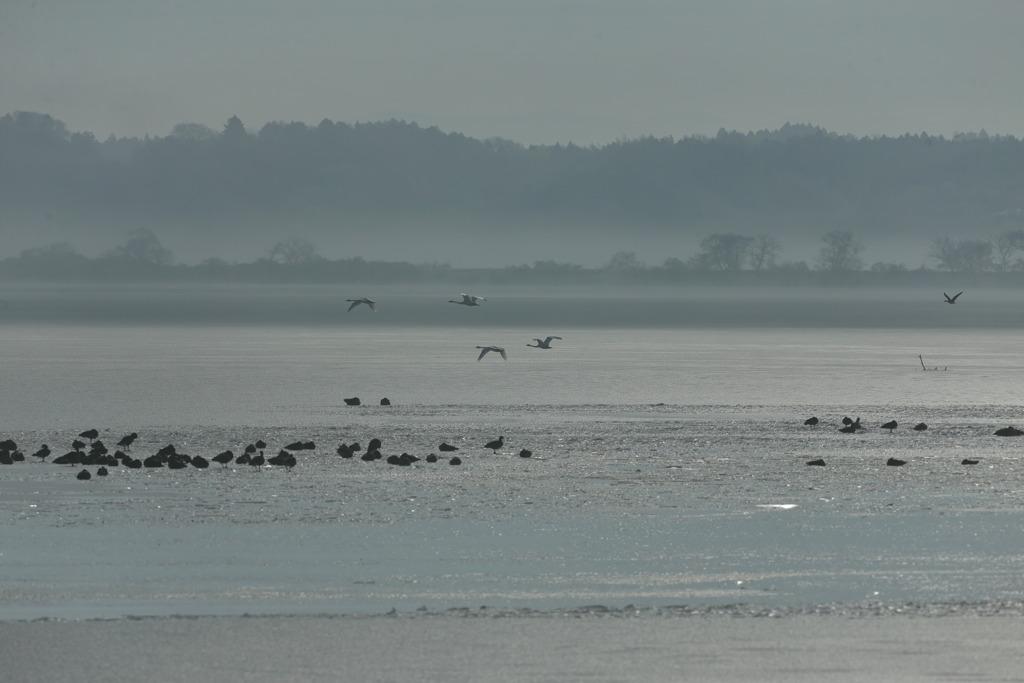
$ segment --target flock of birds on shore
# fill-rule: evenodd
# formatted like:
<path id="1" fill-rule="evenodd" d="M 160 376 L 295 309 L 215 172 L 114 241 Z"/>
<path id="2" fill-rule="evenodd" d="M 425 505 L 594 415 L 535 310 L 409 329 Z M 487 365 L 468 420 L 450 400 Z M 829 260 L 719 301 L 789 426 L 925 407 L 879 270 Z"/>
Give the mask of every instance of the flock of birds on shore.
<path id="1" fill-rule="evenodd" d="M 469 306 L 480 306 L 481 301 L 487 300 L 483 297 L 460 292 L 461 300 L 448 300 L 448 303 Z M 481 350 L 476 360 L 480 361 L 488 352 L 493 352 L 506 360 L 508 359 L 506 348 L 494 345 L 476 346 L 476 348 Z M 353 299 L 346 299 L 350 304 L 347 311 L 351 311 L 359 305 L 365 305 L 373 312 L 377 312 L 377 301 L 364 297 Z M 552 349 L 551 342 L 556 339 L 561 340 L 560 336 L 551 335 L 544 339 L 534 338 L 535 344 L 527 344 L 528 347 L 542 349 Z"/>
<path id="2" fill-rule="evenodd" d="M 855 420 L 845 415 L 841 421 L 842 427 L 838 428 L 839 433 L 852 434 L 865 429 L 858 416 Z M 1004 437 L 1020 436 L 1024 435 L 1024 431 L 1011 426 L 995 430 L 994 435 Z M 896 420 L 891 420 L 880 425 L 880 429 L 887 429 L 892 435 L 899 425 Z M 819 417 L 813 416 L 806 419 L 802 424 L 814 428 L 820 424 Z M 906 465 L 907 461 L 891 457 L 886 462 L 887 466 L 901 466 Z M 826 466 L 825 459 L 820 458 L 806 462 L 807 466 Z M 922 421 L 912 427 L 913 431 L 920 432 L 928 430 L 928 425 Z M 965 457 L 960 463 L 964 465 L 978 465 L 979 460 Z M 954 301 L 949 302 L 954 303 L 956 297 L 953 297 Z"/>
<path id="3" fill-rule="evenodd" d="M 96 476 L 108 476 L 109 468 L 124 467 L 130 469 L 153 468 L 182 469 L 188 468 L 207 469 L 213 462 L 225 468 L 230 464 L 250 466 L 259 471 L 266 467 L 282 467 L 289 471 L 298 464 L 296 452 L 316 450 L 317 446 L 313 441 L 296 441 L 284 446 L 276 455 L 266 456 L 268 444 L 261 439 L 246 445 L 238 456 L 231 450 L 225 450 L 209 458 L 179 452 L 174 444 L 167 444 L 151 455 L 140 459 L 130 455 L 131 447 L 138 437 L 136 432 L 125 435 L 116 444 L 117 449 L 112 453 L 99 437 L 99 430 L 92 429 L 81 432 L 72 442 L 70 450 L 47 461 L 53 464 L 84 467 L 75 476 L 80 480 L 90 480 L 93 475 L 85 466 L 97 466 Z M 383 443 L 379 438 L 372 438 L 365 448 L 358 442 L 340 444 L 334 451 L 341 459 L 358 459 L 367 462 L 382 460 L 391 465 L 408 466 L 421 460 L 427 463 L 437 463 L 446 460 L 449 465 L 456 466 L 463 464 L 459 456 L 450 454 L 461 449 L 444 441 L 437 448 L 445 455 L 440 456 L 432 452 L 423 458 L 404 452 L 399 455 L 384 456 L 381 451 Z M 29 460 L 13 439 L 0 440 L 0 465 L 11 465 Z M 43 444 L 29 456 L 43 464 L 53 453 L 49 445 Z M 504 435 L 481 446 L 496 455 L 505 447 Z M 524 448 L 517 453 L 522 458 L 532 458 L 532 451 Z"/>

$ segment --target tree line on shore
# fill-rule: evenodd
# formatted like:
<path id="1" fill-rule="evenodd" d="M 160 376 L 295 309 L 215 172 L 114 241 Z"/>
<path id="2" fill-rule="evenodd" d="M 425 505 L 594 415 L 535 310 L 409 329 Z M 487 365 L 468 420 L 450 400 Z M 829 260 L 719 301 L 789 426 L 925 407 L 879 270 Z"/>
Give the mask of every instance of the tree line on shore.
<path id="1" fill-rule="evenodd" d="M 447 263 L 370 260 L 357 256 L 331 260 L 320 255 L 314 244 L 300 237 L 279 241 L 268 253 L 250 262 L 233 262 L 211 257 L 195 265 L 176 263 L 173 255 L 152 231 L 138 228 L 120 245 L 92 259 L 64 241 L 23 250 L 20 255 L 0 260 L 0 280 L 51 282 L 206 282 L 266 284 L 297 283 L 321 284 L 346 282 L 399 283 L 582 284 L 609 283 L 659 284 L 739 284 L 812 285 L 931 284 L 946 281 L 953 275 L 974 282 L 1024 287 L 1024 230 L 1008 231 L 990 238 L 971 240 L 935 239 L 927 255 L 931 264 L 911 269 L 901 263 L 877 262 L 868 266 L 862 259 L 864 244 L 850 231 L 833 231 L 822 236 L 820 252 L 814 264 L 781 260 L 782 242 L 771 235 L 712 234 L 700 242 L 700 251 L 688 258 L 668 257 L 659 265 L 644 264 L 632 251 L 619 251 L 598 268 L 551 260 L 494 268 L 454 267 Z"/>
<path id="2" fill-rule="evenodd" d="M 947 138 L 922 134 L 857 139 L 803 124 L 747 133 L 721 131 L 715 136 L 624 140 L 602 146 L 526 145 L 503 139 L 479 140 L 402 121 L 347 123 L 325 119 L 318 124 L 272 122 L 253 132 L 235 115 L 219 130 L 184 122 L 162 137 L 95 139 L 90 132 L 71 132 L 63 122 L 45 113 L 15 112 L 0 117 L 0 228 L 13 231 L 64 224 L 70 243 L 86 223 L 120 231 L 141 224 L 168 234 L 208 231 L 245 241 L 269 226 L 302 225 L 310 239 L 374 228 L 387 235 L 390 227 L 426 226 L 424 239 L 448 237 L 445 225 L 474 225 L 480 236 L 507 229 L 540 242 L 561 226 L 582 226 L 584 231 L 625 227 L 638 238 L 693 241 L 716 233 L 721 244 L 709 245 L 707 269 L 736 271 L 735 235 L 755 235 L 751 249 L 767 256 L 772 243 L 757 240 L 760 233 L 813 240 L 828 232 L 851 232 L 879 242 L 893 235 L 928 242 L 941 235 L 1000 234 L 1024 228 L 1024 141 L 1010 136 L 988 136 L 984 131 Z M 966 251 L 952 241 L 937 247 L 955 268 L 985 269 L 958 264 Z M 983 247 L 967 260 L 986 260 Z M 993 260 L 1001 263 L 997 244 Z"/>

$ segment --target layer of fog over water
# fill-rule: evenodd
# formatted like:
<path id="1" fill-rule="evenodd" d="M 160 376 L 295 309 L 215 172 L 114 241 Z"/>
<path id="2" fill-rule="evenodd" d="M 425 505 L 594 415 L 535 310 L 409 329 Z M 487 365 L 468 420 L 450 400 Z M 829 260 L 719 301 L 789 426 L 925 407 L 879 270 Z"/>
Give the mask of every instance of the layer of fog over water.
<path id="1" fill-rule="evenodd" d="M 1020 599 L 1024 585 L 1024 470 L 1019 462 L 1024 441 L 992 435 L 1008 423 L 1024 427 L 1022 319 L 1015 292 L 967 291 L 953 307 L 942 302 L 941 292 L 668 290 L 564 291 L 489 288 L 480 308 L 448 304 L 459 292 L 432 287 L 357 291 L 352 288 L 161 289 L 31 288 L 7 290 L 0 305 L 0 438 L 15 439 L 29 461 L 0 467 L 0 619 L 119 617 L 124 615 L 353 613 L 490 607 L 550 610 L 597 605 L 613 609 L 683 605 L 781 609 L 831 604 L 986 603 Z M 37 462 L 30 454 L 47 442 L 59 456 L 79 432 L 95 426 L 110 447 L 125 433 L 139 432 L 131 454 L 141 458 L 172 442 L 180 452 L 207 457 L 264 438 L 268 457 L 295 440 L 313 440 L 318 448 L 299 452 L 295 469 L 231 466 L 181 470 L 112 468 L 109 476 L 79 482 L 76 467 Z M 443 441 L 459 446 L 462 466 L 420 461 L 409 468 L 336 456 L 338 443 L 382 438 L 384 454 L 428 455 Z M 852 435 L 837 432 L 842 416 L 860 417 L 867 429 Z M 509 360 L 490 354 L 477 362 L 478 344 L 505 346 Z M 362 305 L 347 313 L 345 298 L 376 298 L 376 314 Z M 525 346 L 548 335 L 562 336 L 546 351 Z M 507 445 L 496 455 L 482 446 L 501 434 Z M 900 423 L 893 434 L 879 427 L 892 418 Z M 905 467 L 886 467 L 890 456 L 908 461 Z M 802 425 L 811 414 L 822 420 L 816 428 Z"/>

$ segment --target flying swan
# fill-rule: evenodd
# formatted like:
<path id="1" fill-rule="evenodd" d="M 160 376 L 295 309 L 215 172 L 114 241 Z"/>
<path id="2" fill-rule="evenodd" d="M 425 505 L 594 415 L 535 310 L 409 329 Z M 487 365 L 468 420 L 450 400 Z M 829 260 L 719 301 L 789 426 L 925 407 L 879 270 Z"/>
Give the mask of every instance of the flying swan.
<path id="1" fill-rule="evenodd" d="M 488 352 L 493 351 L 499 353 L 503 359 L 507 360 L 506 352 L 504 348 L 496 346 L 477 346 L 478 349 L 482 349 L 478 357 L 478 361 L 482 359 Z"/>
<path id="2" fill-rule="evenodd" d="M 479 301 L 485 301 L 485 298 L 464 293 L 459 294 L 464 298 L 460 301 L 456 300 L 448 300 L 449 303 L 452 303 L 469 306 L 479 306 Z"/>
<path id="3" fill-rule="evenodd" d="M 352 302 L 348 310 L 349 312 L 358 305 L 361 304 L 366 304 L 372 311 L 376 312 L 376 302 L 368 298 L 364 298 L 354 299 L 347 299 L 347 301 Z"/>

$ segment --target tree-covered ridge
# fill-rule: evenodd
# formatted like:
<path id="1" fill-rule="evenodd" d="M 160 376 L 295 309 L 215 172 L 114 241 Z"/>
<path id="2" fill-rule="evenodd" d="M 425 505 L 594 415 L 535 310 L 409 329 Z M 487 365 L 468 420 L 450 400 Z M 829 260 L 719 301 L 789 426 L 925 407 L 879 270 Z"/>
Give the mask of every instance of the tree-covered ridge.
<path id="1" fill-rule="evenodd" d="M 1024 147 L 1020 138 L 974 134 L 949 139 L 922 134 L 858 139 L 805 125 L 744 134 L 722 131 L 715 137 L 645 138 L 600 146 L 550 145 L 527 146 L 501 139 L 481 140 L 401 121 L 350 124 L 325 120 L 319 124 L 271 123 L 252 133 L 234 116 L 219 132 L 197 124 L 181 124 L 165 137 L 95 139 L 90 133 L 73 132 L 51 116 L 20 111 L 0 117 L 0 217 L 41 207 L 94 212 L 103 216 L 144 213 L 159 221 L 260 211 L 277 214 L 393 217 L 430 215 L 529 221 L 538 219 L 684 232 L 703 238 L 709 234 L 795 232 L 814 236 L 841 229 L 868 236 L 898 232 L 909 236 L 997 232 L 1024 227 Z"/>

